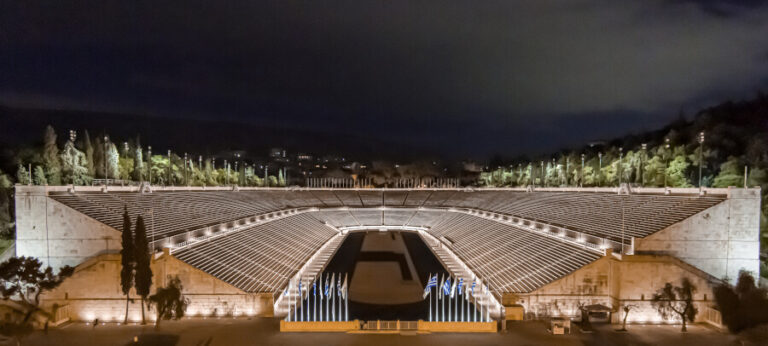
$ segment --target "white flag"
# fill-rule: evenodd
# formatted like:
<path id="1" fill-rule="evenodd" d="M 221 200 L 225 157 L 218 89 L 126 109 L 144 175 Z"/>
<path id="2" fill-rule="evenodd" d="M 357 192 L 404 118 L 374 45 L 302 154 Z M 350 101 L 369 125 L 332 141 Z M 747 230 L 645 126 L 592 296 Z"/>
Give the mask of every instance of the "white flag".
<path id="1" fill-rule="evenodd" d="M 346 299 L 348 286 L 347 279 L 348 274 L 345 274 L 345 276 L 342 287 L 341 288 L 341 294 L 342 298 Z"/>

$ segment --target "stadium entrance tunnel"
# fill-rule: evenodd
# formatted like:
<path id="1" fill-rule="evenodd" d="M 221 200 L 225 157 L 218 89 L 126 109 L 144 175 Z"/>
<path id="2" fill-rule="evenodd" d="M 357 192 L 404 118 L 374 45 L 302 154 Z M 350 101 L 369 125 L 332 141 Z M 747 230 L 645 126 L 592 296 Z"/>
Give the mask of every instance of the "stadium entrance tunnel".
<path id="1" fill-rule="evenodd" d="M 349 320 L 429 320 L 430 297 L 423 298 L 424 288 L 430 274 L 448 275 L 448 272 L 417 233 L 404 231 L 366 231 L 364 232 L 350 232 L 325 269 L 325 273 L 349 273 Z"/>

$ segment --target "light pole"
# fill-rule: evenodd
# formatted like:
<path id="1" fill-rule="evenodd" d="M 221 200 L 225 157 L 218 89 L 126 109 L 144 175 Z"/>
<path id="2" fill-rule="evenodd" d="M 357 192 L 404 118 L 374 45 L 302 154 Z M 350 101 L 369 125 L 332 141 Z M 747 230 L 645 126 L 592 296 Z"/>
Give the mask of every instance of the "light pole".
<path id="1" fill-rule="evenodd" d="M 109 138 L 105 134 L 104 139 L 104 167 L 105 179 L 105 183 L 106 185 L 106 180 L 108 180 L 108 166 L 107 155 L 109 146 L 108 143 Z"/>
<path id="2" fill-rule="evenodd" d="M 168 159 L 168 184 L 171 185 L 172 183 L 172 165 L 171 154 L 171 150 L 169 150 L 167 151 Z"/>
<path id="3" fill-rule="evenodd" d="M 566 156 L 566 162 L 565 179 L 565 185 L 568 186 L 568 182 L 569 166 L 569 158 L 570 157 Z"/>
<path id="4" fill-rule="evenodd" d="M 230 172 L 228 163 L 226 159 L 225 158 L 224 163 L 226 171 L 226 176 L 225 185 L 229 185 L 229 176 Z"/>
<path id="5" fill-rule="evenodd" d="M 238 168 L 239 164 L 239 158 L 241 157 L 240 153 L 235 153 L 236 160 L 235 165 L 235 171 L 237 172 L 238 176 L 238 185 L 242 185 L 241 180 L 241 176 L 240 172 Z"/>
<path id="6" fill-rule="evenodd" d="M 148 177 L 149 183 L 151 186 L 152 181 L 151 178 L 152 170 L 151 172 L 152 164 L 152 147 L 150 146 L 148 146 Z"/>
<path id="7" fill-rule="evenodd" d="M 184 153 L 184 179 L 185 185 L 189 186 L 188 180 L 187 169 L 188 157 L 187 153 Z"/>
<path id="8" fill-rule="evenodd" d="M 647 144 L 642 142 L 641 147 L 643 154 L 641 157 L 640 169 L 641 181 L 641 186 L 644 186 L 644 163 L 647 157 Z"/>
<path id="9" fill-rule="evenodd" d="M 540 163 L 541 167 L 541 178 L 542 186 L 546 186 L 546 182 L 544 178 L 545 178 L 544 168 L 544 164 L 543 159 Z"/>
<path id="10" fill-rule="evenodd" d="M 664 170 L 664 186 L 666 189 L 667 185 L 667 170 L 669 162 L 669 156 L 670 142 L 669 138 L 665 138 L 665 154 L 666 160 Z"/>
<path id="11" fill-rule="evenodd" d="M 199 171 L 202 171 L 202 157 L 200 154 L 198 160 L 199 161 L 199 165 L 198 167 Z"/>
<path id="12" fill-rule="evenodd" d="M 618 166 L 619 180 L 619 186 L 621 185 L 622 181 L 622 177 L 623 169 L 622 171 L 623 155 L 623 147 L 619 147 L 620 158 Z"/>
<path id="13" fill-rule="evenodd" d="M 584 173 L 585 156 L 586 155 L 582 153 L 581 156 L 581 164 L 580 183 L 580 187 L 583 187 Z"/>
<path id="14" fill-rule="evenodd" d="M 704 132 L 705 131 L 701 131 L 699 135 L 700 152 L 699 153 L 699 181 L 698 183 L 700 191 L 702 190 L 702 179 L 703 157 L 703 145 L 705 137 Z"/>

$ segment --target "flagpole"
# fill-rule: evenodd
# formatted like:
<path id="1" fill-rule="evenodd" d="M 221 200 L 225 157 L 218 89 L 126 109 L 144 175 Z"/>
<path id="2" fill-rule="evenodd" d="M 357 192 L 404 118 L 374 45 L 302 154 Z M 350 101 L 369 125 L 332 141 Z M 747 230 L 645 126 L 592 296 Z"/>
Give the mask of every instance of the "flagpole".
<path id="1" fill-rule="evenodd" d="M 439 288 L 439 287 L 436 286 L 435 289 L 436 289 L 435 300 L 435 320 L 439 320 L 438 307 Z"/>
<path id="2" fill-rule="evenodd" d="M 313 321 L 317 321 L 317 279 L 315 276 L 313 283 Z"/>
<path id="3" fill-rule="evenodd" d="M 432 322 L 432 310 L 431 297 L 428 298 L 429 302 L 429 310 L 428 308 L 429 314 L 429 321 Z M 429 290 L 429 294 L 431 294 L 431 287 L 429 287 L 429 285 L 431 278 L 431 273 L 428 274 L 427 284 L 426 282 L 427 287 Z"/>

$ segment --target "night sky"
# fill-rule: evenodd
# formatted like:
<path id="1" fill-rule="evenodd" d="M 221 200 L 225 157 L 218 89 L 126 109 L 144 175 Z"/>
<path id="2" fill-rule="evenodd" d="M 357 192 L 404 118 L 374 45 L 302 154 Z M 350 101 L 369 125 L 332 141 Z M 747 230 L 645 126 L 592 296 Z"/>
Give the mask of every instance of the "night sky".
<path id="1" fill-rule="evenodd" d="M 458 158 L 545 152 L 590 141 L 658 128 L 677 116 L 681 109 L 689 113 L 731 99 L 745 99 L 768 89 L 768 6 L 759 1 L 618 1 L 614 0 L 520 1 L 242 1 L 0 1 L 0 103 L 9 107 L 103 111 L 179 119 L 181 133 L 185 119 L 224 120 L 235 123 L 321 133 L 346 141 L 395 142 L 416 152 Z M 312 150 L 311 141 L 301 144 Z"/>

